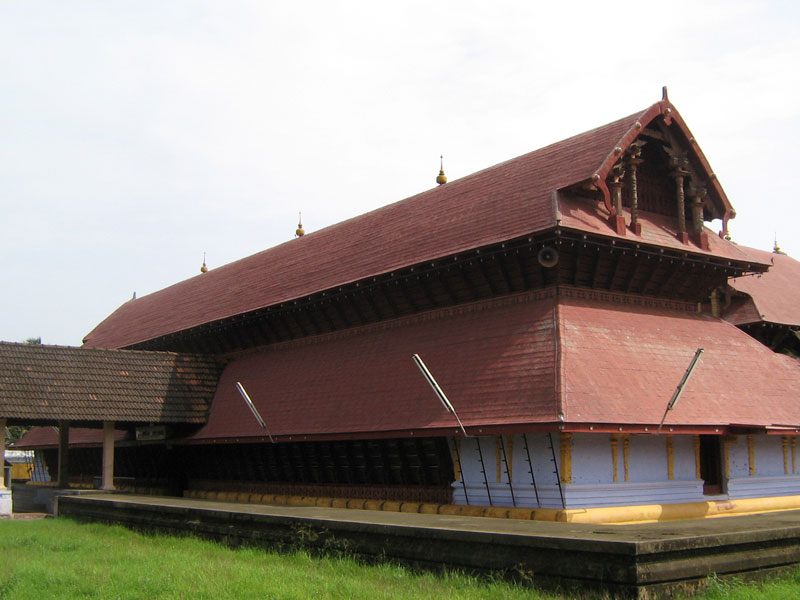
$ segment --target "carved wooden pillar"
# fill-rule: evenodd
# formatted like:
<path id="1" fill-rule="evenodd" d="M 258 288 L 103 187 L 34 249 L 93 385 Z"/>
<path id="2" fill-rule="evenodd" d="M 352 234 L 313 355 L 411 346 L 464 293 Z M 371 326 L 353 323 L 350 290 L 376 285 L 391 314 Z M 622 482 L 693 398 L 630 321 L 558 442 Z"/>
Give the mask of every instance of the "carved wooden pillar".
<path id="1" fill-rule="evenodd" d="M 686 230 L 685 213 L 685 198 L 684 183 L 685 177 L 689 174 L 686 165 L 689 161 L 683 156 L 672 156 L 673 174 L 676 185 L 676 201 L 677 223 L 678 238 L 682 243 L 687 244 L 690 239 Z"/>
<path id="2" fill-rule="evenodd" d="M 707 192 L 705 187 L 697 187 L 693 186 L 690 188 L 692 219 L 692 230 L 697 242 L 698 246 L 704 250 L 710 250 L 708 235 L 704 227 L 704 218 L 703 214 L 704 200 Z"/>
<path id="3" fill-rule="evenodd" d="M 641 225 L 638 219 L 638 201 L 637 170 L 638 166 L 643 162 L 641 158 L 641 144 L 635 143 L 630 146 L 626 170 L 629 188 L 631 207 L 631 222 L 630 227 L 635 235 L 641 235 Z"/>
<path id="4" fill-rule="evenodd" d="M 719 292 L 716 287 L 712 292 L 710 296 L 711 313 L 713 317 L 721 318 L 720 297 Z"/>
<path id="5" fill-rule="evenodd" d="M 622 163 L 617 162 L 611 170 L 610 175 L 611 178 L 609 184 L 611 189 L 613 206 L 615 213 L 611 218 L 611 224 L 617 234 L 620 235 L 625 235 L 625 219 L 622 210 L 622 186 L 621 179 L 625 173 Z"/>

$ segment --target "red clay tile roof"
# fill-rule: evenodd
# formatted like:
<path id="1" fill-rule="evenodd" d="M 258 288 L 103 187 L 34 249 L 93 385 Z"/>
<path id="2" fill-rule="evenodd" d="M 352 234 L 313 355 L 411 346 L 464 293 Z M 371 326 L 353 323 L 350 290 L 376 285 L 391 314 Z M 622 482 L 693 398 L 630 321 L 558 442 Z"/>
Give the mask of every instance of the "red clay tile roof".
<path id="1" fill-rule="evenodd" d="M 741 300 L 733 302 L 731 306 L 725 313 L 725 319 L 737 325 L 752 323 L 761 321 L 785 325 L 800 326 L 800 263 L 789 256 L 750 248 L 743 248 L 747 253 L 757 257 L 759 261 L 768 264 L 773 263 L 769 270 L 764 274 L 730 279 L 728 284 L 737 291 L 749 295 L 752 301 Z"/>
<path id="2" fill-rule="evenodd" d="M 30 450 L 54 448 L 58 447 L 59 434 L 55 426 L 38 426 L 32 428 L 21 437 L 12 447 L 16 450 Z M 87 447 L 103 445 L 103 428 L 84 428 L 70 427 L 69 434 L 69 441 L 70 447 Z M 120 430 L 115 430 L 115 441 L 119 441 L 125 438 L 127 432 Z"/>
<path id="3" fill-rule="evenodd" d="M 707 228 L 710 249 L 705 251 L 691 241 L 688 246 L 680 242 L 677 237 L 677 225 L 676 218 L 642 211 L 639 212 L 639 221 L 642 226 L 641 236 L 635 236 L 628 231 L 627 236 L 621 236 L 607 226 L 608 214 L 601 203 L 593 203 L 584 199 L 572 197 L 566 194 L 559 194 L 559 208 L 562 227 L 619 239 L 626 239 L 661 247 L 696 254 L 717 256 L 741 262 L 763 265 L 770 265 L 769 260 L 745 247 L 734 244 Z M 622 208 L 626 223 L 630 223 L 630 209 Z"/>
<path id="4" fill-rule="evenodd" d="M 675 409 L 669 413 L 666 423 L 677 425 L 800 425 L 800 362 L 773 352 L 728 322 L 702 314 L 576 299 L 562 302 L 559 308 L 559 322 L 561 327 L 563 395 L 565 420 L 570 422 L 651 424 L 659 422 L 668 403 L 698 347 L 706 349 Z"/>
<path id="5" fill-rule="evenodd" d="M 229 264 L 124 304 L 95 328 L 85 339 L 86 346 L 121 348 L 214 321 L 311 295 L 331 288 L 431 260 L 553 228 L 561 217 L 568 226 L 612 235 L 600 212 L 585 220 L 562 202 L 559 214 L 553 194 L 556 190 L 606 174 L 618 157 L 614 148 L 626 149 L 644 125 L 668 111 L 688 140 L 691 135 L 672 105 L 663 100 L 641 112 L 387 206 Z M 719 210 L 731 216 L 732 210 L 714 177 L 710 191 Z M 741 258 L 735 246 L 716 237 L 712 247 L 716 254 Z M 659 222 L 653 226 L 653 242 L 676 245 Z M 694 156 L 710 171 L 701 151 L 693 144 Z"/>
<path id="6" fill-rule="evenodd" d="M 144 352 L 20 344 L 0 342 L 0 416 L 25 423 L 54 422 L 60 419 L 83 422 L 113 421 L 138 423 L 161 422 L 201 423 L 205 421 L 209 401 L 214 393 L 221 366 L 214 359 L 164 352 Z"/>
<path id="7" fill-rule="evenodd" d="M 195 435 L 194 440 L 235 439 L 265 436 L 234 387 L 238 380 L 244 385 L 273 435 L 296 436 L 368 435 L 403 431 L 454 430 L 455 420 L 444 411 L 410 358 L 416 352 L 423 358 L 472 433 L 482 427 L 505 428 L 546 423 L 557 424 L 562 413 L 565 425 L 600 424 L 657 425 L 697 346 L 706 350 L 676 409 L 668 414 L 667 425 L 800 425 L 800 363 L 775 354 L 728 322 L 688 310 L 690 305 L 661 303 L 637 297 L 606 294 L 607 301 L 580 299 L 587 292 L 566 287 L 556 299 L 553 289 L 431 313 L 308 341 L 292 342 L 236 359 L 226 366 L 210 411 L 208 424 Z M 641 306 L 649 301 L 657 307 Z"/>
<path id="8" fill-rule="evenodd" d="M 288 342 L 232 361 L 224 370 L 210 411 L 208 423 L 194 439 L 228 438 L 265 435 L 235 389 L 235 382 L 240 381 L 261 413 L 271 433 L 283 435 L 326 435 L 344 433 L 386 432 L 458 427 L 454 419 L 445 411 L 412 360 L 412 354 L 419 354 L 455 406 L 465 424 L 555 421 L 554 390 L 554 315 L 552 298 L 537 300 L 533 293 L 520 296 L 452 308 L 317 338 L 313 341 Z"/>

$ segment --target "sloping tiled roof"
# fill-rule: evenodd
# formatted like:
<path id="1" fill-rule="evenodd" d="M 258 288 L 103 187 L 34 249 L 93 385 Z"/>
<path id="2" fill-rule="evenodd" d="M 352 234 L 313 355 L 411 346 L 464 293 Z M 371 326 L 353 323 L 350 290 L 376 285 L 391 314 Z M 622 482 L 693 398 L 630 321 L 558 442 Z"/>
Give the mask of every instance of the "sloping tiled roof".
<path id="1" fill-rule="evenodd" d="M 608 215 L 601 203 L 595 203 L 561 194 L 559 194 L 560 225 L 563 227 L 619 239 L 633 239 L 641 243 L 701 255 L 712 255 L 755 265 L 770 265 L 769 260 L 745 247 L 731 243 L 706 227 L 710 250 L 703 250 L 693 242 L 688 245 L 679 242 L 676 218 L 640 211 L 638 216 L 642 229 L 641 236 L 634 236 L 629 231 L 626 236 L 621 236 L 608 227 Z M 622 208 L 626 223 L 630 223 L 630 212 L 628 208 Z"/>
<path id="2" fill-rule="evenodd" d="M 557 419 L 554 395 L 555 328 L 553 299 L 529 294 L 436 311 L 338 334 L 331 334 L 312 341 L 287 342 L 234 360 L 225 367 L 210 411 L 208 424 L 193 437 L 198 440 L 266 436 L 235 389 L 236 382 L 241 381 L 273 435 L 306 435 L 367 434 L 458 427 L 454 419 L 443 408 L 411 358 L 417 352 L 452 401 L 465 424 L 551 422 Z"/>
<path id="3" fill-rule="evenodd" d="M 772 265 L 768 271 L 760 275 L 735 278 L 729 280 L 729 285 L 737 291 L 749 295 L 751 300 L 734 301 L 725 314 L 725 319 L 737 325 L 742 325 L 761 321 L 785 325 L 800 326 L 800 263 L 789 256 L 750 248 L 743 248 L 746 252 L 757 257 L 763 263 Z"/>
<path id="4" fill-rule="evenodd" d="M 197 276 L 150 295 L 126 302 L 86 336 L 85 344 L 96 347 L 124 347 L 214 321 L 311 295 L 331 288 L 486 245 L 497 243 L 555 227 L 560 217 L 554 191 L 592 178 L 599 168 L 609 168 L 617 145 L 631 142 L 640 120 L 655 118 L 670 105 L 660 102 L 641 112 L 489 168 L 355 218 L 334 225 Z M 596 229 L 603 219 L 594 218 L 586 227 Z M 732 245 L 722 240 L 723 256 Z M 570 226 L 581 228 L 581 222 L 573 220 Z M 610 227 L 602 226 L 603 233 L 611 233 Z"/>
<path id="5" fill-rule="evenodd" d="M 539 424 L 559 424 L 561 414 L 566 427 L 589 424 L 656 425 L 698 346 L 706 350 L 677 407 L 668 415 L 667 424 L 685 426 L 770 425 L 800 425 L 800 363 L 774 353 L 726 321 L 690 311 L 690 305 L 662 303 L 637 297 L 606 294 L 606 300 L 582 299 L 583 290 L 563 288 L 557 297 L 553 289 L 402 319 L 390 326 L 368 326 L 356 333 L 333 334 L 315 342 L 291 342 L 268 351 L 246 355 L 227 364 L 210 411 L 208 424 L 194 436 L 194 440 L 237 439 L 265 436 L 234 387 L 238 380 L 244 385 L 274 436 L 302 436 L 369 435 L 402 431 L 450 430 L 456 421 L 444 411 L 410 358 L 418 352 L 455 406 L 463 423 L 475 434 L 479 428 L 514 428 Z"/>
<path id="6" fill-rule="evenodd" d="M 209 402 L 214 393 L 221 366 L 211 358 L 163 352 L 142 352 L 9 343 L 0 342 L 0 416 L 25 422 L 54 422 L 60 419 L 83 422 L 115 421 L 140 423 L 167 422 L 201 423 L 205 421 Z"/>
<path id="7" fill-rule="evenodd" d="M 13 446 L 16 450 L 31 450 L 53 448 L 58 448 L 59 436 L 57 429 L 53 426 L 37 426 L 32 428 L 21 437 Z M 87 428 L 69 427 L 69 443 L 71 447 L 103 446 L 104 437 L 103 428 Z M 119 441 L 125 438 L 126 432 L 122 430 L 115 430 L 115 441 Z"/>
<path id="8" fill-rule="evenodd" d="M 675 409 L 668 414 L 667 425 L 800 425 L 800 362 L 773 352 L 728 322 L 704 314 L 575 299 L 562 301 L 559 308 L 562 348 L 563 403 L 566 421 L 589 423 L 651 424 L 659 422 L 670 399 L 698 347 L 705 350 Z"/>

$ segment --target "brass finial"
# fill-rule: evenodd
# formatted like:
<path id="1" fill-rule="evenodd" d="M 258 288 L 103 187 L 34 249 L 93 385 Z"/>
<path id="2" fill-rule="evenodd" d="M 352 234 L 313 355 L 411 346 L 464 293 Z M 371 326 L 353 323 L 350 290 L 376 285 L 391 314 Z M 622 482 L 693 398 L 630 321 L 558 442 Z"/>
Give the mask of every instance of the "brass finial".
<path id="1" fill-rule="evenodd" d="M 303 229 L 302 222 L 301 213 L 298 213 L 298 228 L 297 228 L 295 233 L 296 237 L 301 237 L 305 234 L 305 230 Z"/>
<path id="2" fill-rule="evenodd" d="M 440 155 L 440 170 L 439 174 L 436 178 L 436 180 L 437 184 L 442 185 L 446 183 L 447 183 L 447 178 L 445 175 L 443 168 L 443 155 Z"/>
<path id="3" fill-rule="evenodd" d="M 201 273 L 206 273 L 208 270 L 208 268 L 206 264 L 206 254 L 204 251 L 203 261 L 200 270 Z"/>
<path id="4" fill-rule="evenodd" d="M 777 239 L 777 235 L 775 234 L 774 244 L 773 253 L 782 255 L 786 255 L 786 253 L 782 251 L 778 244 Z"/>

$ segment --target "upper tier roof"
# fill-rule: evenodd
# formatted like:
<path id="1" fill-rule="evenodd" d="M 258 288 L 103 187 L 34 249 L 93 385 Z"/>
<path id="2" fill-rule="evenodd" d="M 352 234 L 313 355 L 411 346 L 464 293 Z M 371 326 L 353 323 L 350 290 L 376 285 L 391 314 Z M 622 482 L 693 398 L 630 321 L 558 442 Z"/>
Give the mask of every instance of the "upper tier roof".
<path id="1" fill-rule="evenodd" d="M 120 348 L 295 299 L 432 260 L 554 228 L 563 220 L 562 226 L 610 236 L 618 235 L 607 225 L 609 200 L 605 179 L 612 166 L 648 124 L 658 118 L 673 123 L 685 145 L 689 146 L 694 163 L 707 172 L 714 215 L 726 221 L 734 214 L 708 164 L 676 110 L 666 98 L 643 111 L 398 202 L 307 235 L 202 274 L 152 294 L 125 303 L 85 337 L 86 346 Z M 692 252 L 746 261 L 752 260 L 733 244 L 715 237 L 708 252 L 678 243 L 668 225 L 642 215 L 644 243 L 662 244 Z M 554 192 L 581 182 L 594 182 L 602 198 L 598 207 L 588 202 L 574 203 Z"/>

